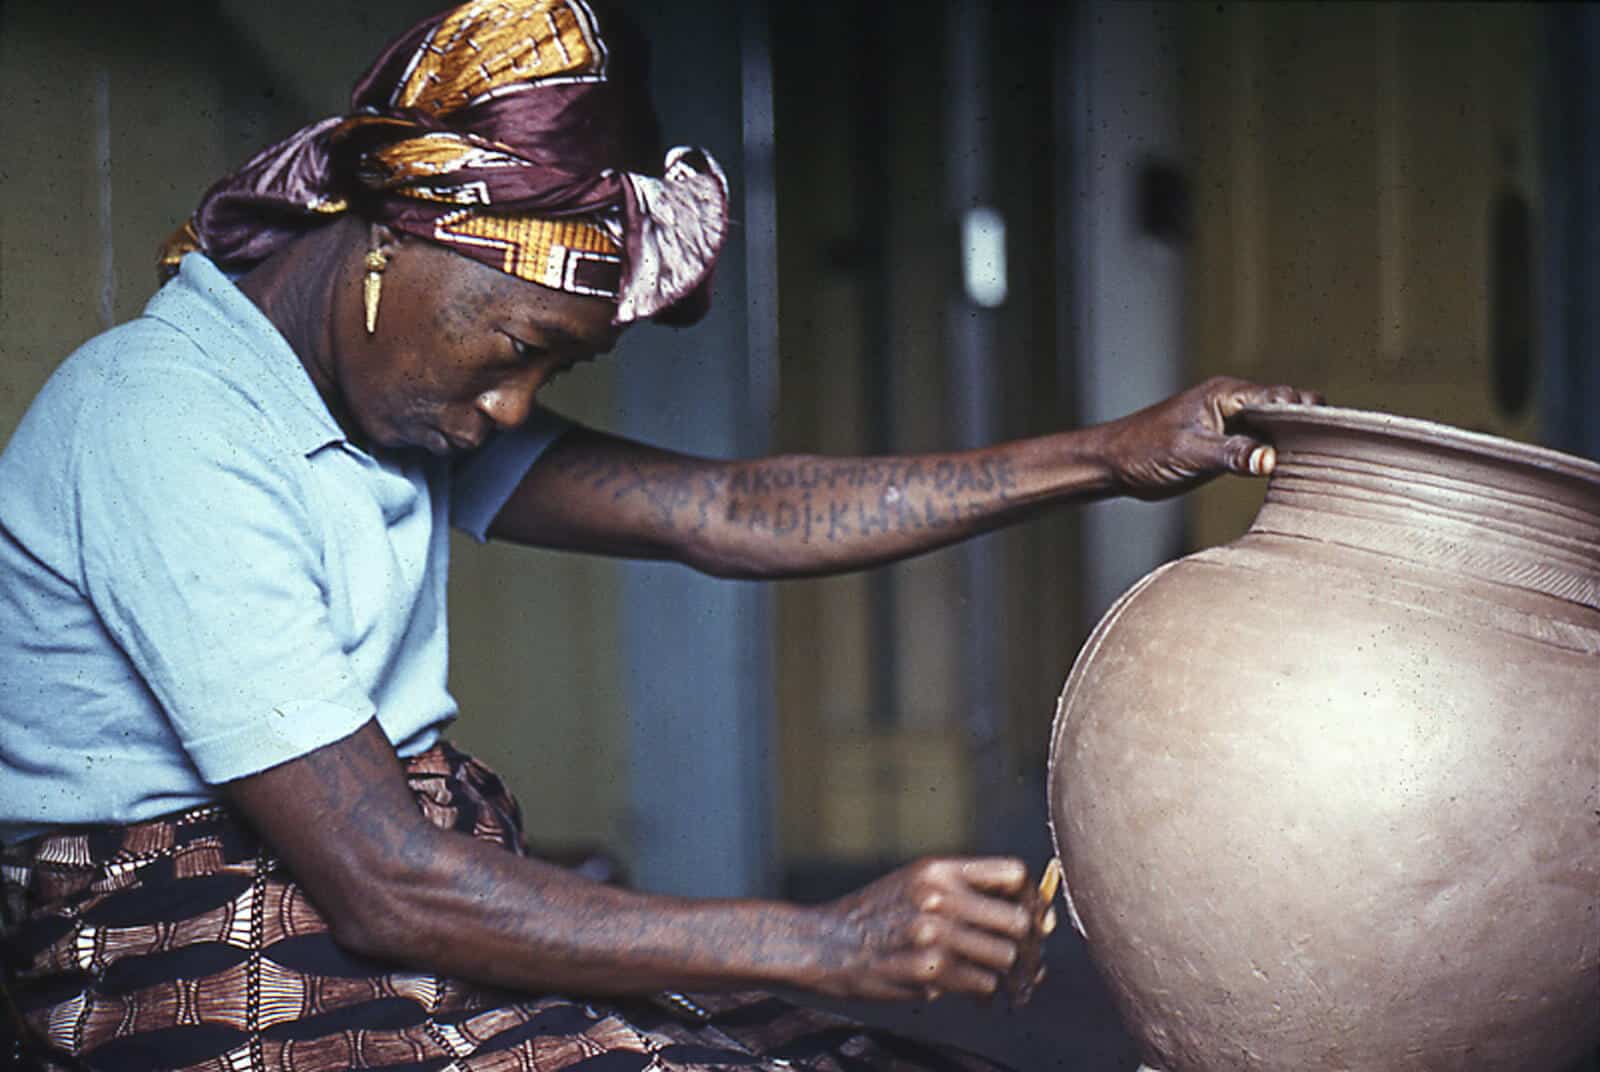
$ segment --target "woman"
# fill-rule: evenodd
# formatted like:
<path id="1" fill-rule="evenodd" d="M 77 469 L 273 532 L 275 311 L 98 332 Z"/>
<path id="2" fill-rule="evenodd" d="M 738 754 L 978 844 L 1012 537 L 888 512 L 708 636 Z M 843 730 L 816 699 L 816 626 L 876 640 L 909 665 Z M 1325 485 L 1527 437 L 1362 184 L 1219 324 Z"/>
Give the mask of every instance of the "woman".
<path id="1" fill-rule="evenodd" d="M 844 997 L 911 999 L 947 993 L 1026 995 L 1051 918 L 1017 859 L 925 859 L 827 906 L 660 898 L 597 885 L 525 855 L 516 806 L 494 775 L 440 738 L 456 708 L 445 687 L 444 587 L 450 526 L 528 544 L 673 559 L 721 576 L 795 577 L 885 562 L 985 531 L 1054 503 L 1117 493 L 1169 495 L 1219 472 L 1270 469 L 1270 448 L 1224 425 L 1246 403 L 1305 398 L 1296 391 L 1218 380 L 1111 425 L 958 454 L 888 459 L 714 461 L 673 454 L 567 424 L 535 405 L 542 386 L 643 318 L 688 322 L 701 312 L 727 224 L 727 189 L 708 153 L 675 149 L 660 169 L 634 41 L 579 0 L 477 0 L 420 23 L 388 48 L 356 86 L 351 113 L 298 131 L 214 186 L 163 261 L 173 276 L 140 318 L 84 345 L 43 389 L 0 460 L 0 784 L 11 986 L 30 1068 L 407 1069 L 984 1068 L 981 1059 L 918 1047 L 747 990 L 779 986 Z M 803 532 L 754 525 L 798 479 L 813 491 Z M 867 507 L 886 524 L 851 524 Z"/>

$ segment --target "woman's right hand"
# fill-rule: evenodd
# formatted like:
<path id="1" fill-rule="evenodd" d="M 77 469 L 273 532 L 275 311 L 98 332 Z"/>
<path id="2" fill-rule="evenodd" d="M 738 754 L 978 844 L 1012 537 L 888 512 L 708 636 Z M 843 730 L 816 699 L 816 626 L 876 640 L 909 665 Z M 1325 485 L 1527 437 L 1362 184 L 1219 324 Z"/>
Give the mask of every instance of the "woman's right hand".
<path id="1" fill-rule="evenodd" d="M 927 859 L 914 862 L 841 899 L 818 907 L 824 923 L 826 953 L 820 979 L 810 981 L 812 988 L 831 996 L 891 1000 L 930 1000 L 952 992 L 987 997 L 1004 988 L 1015 998 L 1026 993 L 1038 979 L 1040 946 L 1046 930 L 1045 911 L 1022 860 L 1000 857 Z"/>
<path id="2" fill-rule="evenodd" d="M 1092 430 L 1102 443 L 1101 453 L 1111 471 L 1116 491 L 1146 500 L 1164 499 L 1189 490 L 1224 472 L 1262 477 L 1271 476 L 1277 456 L 1270 445 L 1233 422 L 1248 406 L 1275 403 L 1322 404 L 1322 394 L 1284 385 L 1268 386 L 1230 377 L 1214 377 L 1179 394 Z"/>

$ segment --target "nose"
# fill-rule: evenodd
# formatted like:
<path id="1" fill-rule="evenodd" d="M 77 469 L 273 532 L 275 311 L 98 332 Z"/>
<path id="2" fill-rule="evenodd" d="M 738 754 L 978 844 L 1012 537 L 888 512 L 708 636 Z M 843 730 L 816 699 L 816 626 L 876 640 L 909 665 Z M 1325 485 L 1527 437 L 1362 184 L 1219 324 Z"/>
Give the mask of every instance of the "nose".
<path id="1" fill-rule="evenodd" d="M 510 382 L 499 385 L 479 395 L 476 400 L 476 408 L 499 429 L 506 430 L 520 426 L 530 416 L 538 384 L 524 380 L 520 382 Z"/>

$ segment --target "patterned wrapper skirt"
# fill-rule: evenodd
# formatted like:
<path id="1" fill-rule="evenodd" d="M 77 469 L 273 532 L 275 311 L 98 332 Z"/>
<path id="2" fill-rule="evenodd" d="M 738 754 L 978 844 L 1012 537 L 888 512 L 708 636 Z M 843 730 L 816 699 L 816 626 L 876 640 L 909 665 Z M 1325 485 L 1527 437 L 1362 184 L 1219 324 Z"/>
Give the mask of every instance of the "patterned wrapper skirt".
<path id="1" fill-rule="evenodd" d="M 1000 1067 L 974 1056 L 918 1044 L 759 993 L 695 995 L 680 999 L 592 1000 L 565 996 L 516 994 L 376 962 L 340 949 L 304 892 L 236 813 L 219 805 L 130 826 L 83 829 L 41 838 L 3 851 L 9 1032 L 21 1036 L 6 1052 L 25 1069 L 216 1072 L 327 1072 L 350 1069 L 439 1072 L 633 1072 L 739 1068 L 852 1072 L 869 1069 L 991 1072 Z M 525 853 L 519 809 L 497 775 L 443 743 L 406 763 L 409 785 L 432 823 Z"/>

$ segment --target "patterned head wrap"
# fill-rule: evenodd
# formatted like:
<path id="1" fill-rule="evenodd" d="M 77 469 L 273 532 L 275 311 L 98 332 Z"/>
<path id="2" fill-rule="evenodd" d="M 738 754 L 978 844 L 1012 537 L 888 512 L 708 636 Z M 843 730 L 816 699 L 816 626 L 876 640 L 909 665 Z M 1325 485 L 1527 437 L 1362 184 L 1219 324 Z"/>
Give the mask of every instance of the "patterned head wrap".
<path id="1" fill-rule="evenodd" d="M 264 150 L 208 190 L 191 220 L 162 248 L 162 270 L 169 275 L 183 254 L 198 249 L 229 270 L 246 271 L 295 237 L 350 211 L 437 243 L 520 278 L 562 290 L 615 299 L 619 325 L 646 318 L 682 323 L 697 319 L 707 308 L 710 274 L 727 232 L 727 182 L 714 158 L 700 149 L 674 148 L 658 171 L 648 162 L 660 159 L 654 116 L 646 91 L 643 44 L 624 23 L 602 30 L 586 0 L 474 0 L 419 23 L 388 47 L 354 87 L 351 114 L 314 123 Z"/>

